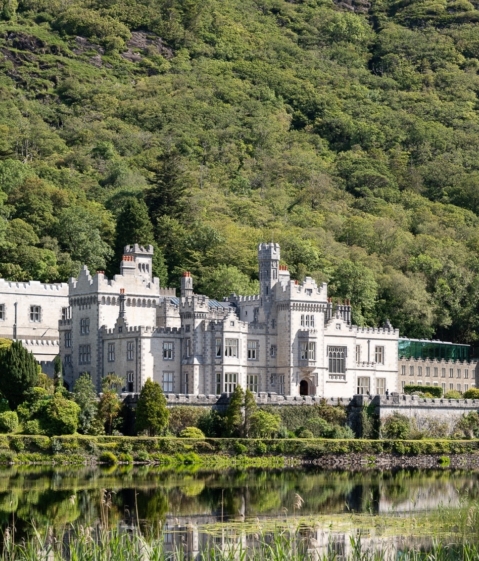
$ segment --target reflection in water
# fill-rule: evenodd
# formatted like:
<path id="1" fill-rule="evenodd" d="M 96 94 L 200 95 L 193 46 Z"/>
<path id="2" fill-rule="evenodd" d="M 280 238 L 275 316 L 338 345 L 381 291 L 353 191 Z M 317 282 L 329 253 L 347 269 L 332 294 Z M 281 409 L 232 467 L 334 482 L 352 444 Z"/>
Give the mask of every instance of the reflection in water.
<path id="1" fill-rule="evenodd" d="M 141 525 L 143 529 L 157 534 L 162 531 L 168 548 L 181 547 L 194 556 L 207 543 L 224 547 L 235 547 L 254 539 L 254 533 L 239 535 L 226 529 L 209 536 L 198 531 L 198 527 L 226 522 L 256 519 L 259 527 L 262 520 L 275 518 L 287 520 L 298 514 L 295 499 L 298 495 L 304 499 L 300 512 L 301 516 L 349 513 L 408 513 L 436 509 L 442 506 L 457 507 L 462 496 L 477 498 L 479 472 L 472 471 L 419 470 L 351 472 L 338 472 L 311 470 L 200 472 L 166 472 L 156 467 L 67 470 L 42 469 L 13 467 L 0 471 L 0 523 L 3 529 L 15 522 L 17 537 L 27 536 L 32 527 L 51 527 L 59 536 L 70 523 L 94 526 L 120 527 L 127 530 Z M 337 547 L 338 560 L 350 546 L 350 535 L 305 526 L 302 530 L 304 541 L 312 550 L 325 552 L 324 548 Z M 384 538 L 376 533 L 363 536 L 363 542 L 396 544 L 398 537 Z"/>

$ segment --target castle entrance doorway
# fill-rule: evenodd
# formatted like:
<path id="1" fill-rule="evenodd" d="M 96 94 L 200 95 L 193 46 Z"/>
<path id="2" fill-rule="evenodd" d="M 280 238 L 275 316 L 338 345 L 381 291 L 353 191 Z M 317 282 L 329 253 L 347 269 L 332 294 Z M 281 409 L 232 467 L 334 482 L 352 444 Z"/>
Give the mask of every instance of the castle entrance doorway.
<path id="1" fill-rule="evenodd" d="M 309 395 L 309 386 L 308 381 L 303 379 L 303 380 L 300 381 L 300 394 L 301 396 L 305 396 Z"/>

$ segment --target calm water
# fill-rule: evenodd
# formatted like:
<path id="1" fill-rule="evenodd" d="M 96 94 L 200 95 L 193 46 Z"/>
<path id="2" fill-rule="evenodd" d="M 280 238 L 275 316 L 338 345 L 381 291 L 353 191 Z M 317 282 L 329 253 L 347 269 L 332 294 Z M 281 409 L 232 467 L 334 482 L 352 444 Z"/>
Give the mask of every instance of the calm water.
<path id="1" fill-rule="evenodd" d="M 479 494 L 479 472 L 472 471 L 406 470 L 391 472 L 370 471 L 357 473 L 308 470 L 263 471 L 259 470 L 221 473 L 203 472 L 165 472 L 153 467 L 117 468 L 113 470 L 91 469 L 80 470 L 13 468 L 0 470 L 0 523 L 4 529 L 14 523 L 17 537 L 26 536 L 34 525 L 41 528 L 48 526 L 60 535 L 70 523 L 94 526 L 99 523 L 127 528 L 141 524 L 166 529 L 165 540 L 182 541 L 190 552 L 198 549 L 198 532 L 192 534 L 191 528 L 203 528 L 225 522 L 252 520 L 259 526 L 265 521 L 274 518 L 284 521 L 297 516 L 337 515 L 350 513 L 393 514 L 404 517 L 444 507 L 459 507 L 462 497 L 478 498 Z M 305 501 L 297 510 L 297 494 Z"/>

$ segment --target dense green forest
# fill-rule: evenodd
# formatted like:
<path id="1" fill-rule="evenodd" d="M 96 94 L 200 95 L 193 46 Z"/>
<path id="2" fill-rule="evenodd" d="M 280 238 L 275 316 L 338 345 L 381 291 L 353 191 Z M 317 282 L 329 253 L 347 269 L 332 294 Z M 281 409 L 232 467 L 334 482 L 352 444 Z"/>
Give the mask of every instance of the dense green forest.
<path id="1" fill-rule="evenodd" d="M 470 342 L 479 340 L 479 74 L 479 10 L 469 0 L 351 0 L 335 4 L 327 0 L 67 0 L 0 0 L 0 276 L 13 280 L 64 281 L 84 264 L 115 274 L 123 243 L 154 243 L 157 251 L 155 269 L 163 284 L 177 285 L 180 272 L 187 269 L 194 273 L 197 290 L 219 298 L 232 291 L 250 293 L 257 289 L 256 246 L 259 241 L 278 241 L 294 278 L 310 274 L 319 282 L 328 281 L 333 297 L 352 299 L 355 322 L 378 324 L 388 318 L 404 335 Z"/>

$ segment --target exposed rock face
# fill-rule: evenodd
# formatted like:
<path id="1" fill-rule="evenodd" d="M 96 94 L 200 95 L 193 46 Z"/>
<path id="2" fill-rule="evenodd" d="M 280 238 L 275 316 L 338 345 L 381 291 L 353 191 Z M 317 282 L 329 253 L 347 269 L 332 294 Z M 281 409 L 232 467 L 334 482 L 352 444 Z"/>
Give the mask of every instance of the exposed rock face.
<path id="1" fill-rule="evenodd" d="M 342 0 L 340 1 L 335 1 L 336 6 L 344 10 L 359 13 L 367 13 L 371 7 L 371 3 L 366 0 Z"/>

